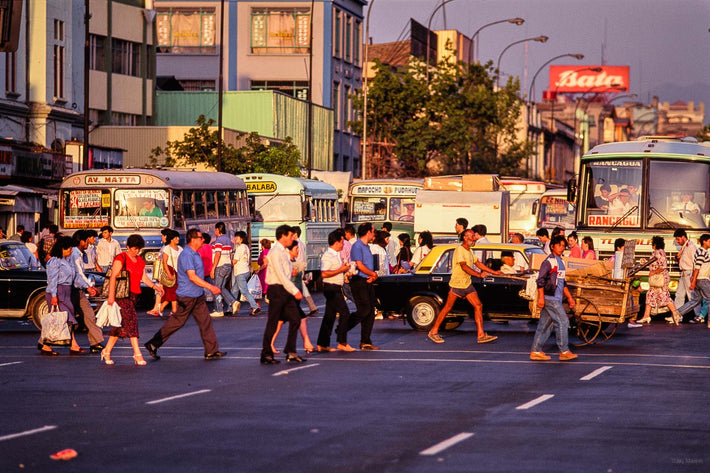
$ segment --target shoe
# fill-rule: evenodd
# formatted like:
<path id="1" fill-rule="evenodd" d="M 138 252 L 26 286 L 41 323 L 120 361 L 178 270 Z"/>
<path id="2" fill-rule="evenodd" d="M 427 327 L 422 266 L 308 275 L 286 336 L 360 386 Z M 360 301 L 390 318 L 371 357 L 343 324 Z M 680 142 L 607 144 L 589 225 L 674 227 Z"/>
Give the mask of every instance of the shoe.
<path id="1" fill-rule="evenodd" d="M 316 349 L 318 353 L 319 352 L 335 352 L 336 350 L 337 349 L 327 346 L 322 346 L 318 345 Z"/>
<path id="2" fill-rule="evenodd" d="M 638 324 L 650 324 L 651 322 L 651 320 L 650 315 L 649 317 L 646 317 L 636 320 L 637 325 Z"/>
<path id="3" fill-rule="evenodd" d="M 312 310 L 307 314 L 308 317 L 312 317 L 316 315 L 319 311 L 317 308 Z"/>
<path id="4" fill-rule="evenodd" d="M 144 344 L 144 346 L 150 355 L 154 360 L 158 360 L 161 358 L 160 357 L 157 353 L 158 347 L 157 347 L 150 342 L 148 342 Z"/>
<path id="5" fill-rule="evenodd" d="M 337 350 L 341 351 L 350 352 L 356 351 L 356 349 L 355 348 L 348 344 L 338 344 L 337 346 Z"/>
<path id="6" fill-rule="evenodd" d="M 274 359 L 273 356 L 262 356 L 259 362 L 263 365 L 270 365 L 279 364 L 281 360 Z"/>
<path id="7" fill-rule="evenodd" d="M 90 352 L 93 353 L 101 353 L 105 347 L 102 343 L 97 343 L 99 344 L 91 345 L 90 348 Z"/>
<path id="8" fill-rule="evenodd" d="M 360 350 L 371 351 L 373 351 L 380 350 L 380 347 L 372 344 L 368 344 L 362 343 L 360 345 Z"/>
<path id="9" fill-rule="evenodd" d="M 49 350 L 41 350 L 40 352 L 42 356 L 58 356 L 59 354 L 59 353 L 51 349 Z"/>
<path id="10" fill-rule="evenodd" d="M 636 328 L 643 327 L 643 325 L 642 323 L 638 323 L 633 321 L 629 321 L 627 325 L 628 328 Z"/>
<path id="11" fill-rule="evenodd" d="M 670 317 L 666 317 L 664 320 L 670 324 L 673 324 L 674 323 L 674 319 L 671 315 Z"/>
<path id="12" fill-rule="evenodd" d="M 227 354 L 226 352 L 216 351 L 216 352 L 208 354 L 207 354 L 204 356 L 205 360 L 211 360 L 220 358 L 226 355 Z"/>
<path id="13" fill-rule="evenodd" d="M 88 353 L 89 350 L 81 348 L 77 349 L 79 350 L 74 350 L 70 349 L 69 354 L 73 356 L 74 355 L 82 355 Z"/>
<path id="14" fill-rule="evenodd" d="M 215 311 L 211 313 L 210 312 L 210 316 L 214 318 L 220 317 L 224 317 L 224 312 L 219 311 Z"/>
<path id="15" fill-rule="evenodd" d="M 160 316 L 162 315 L 160 311 L 152 309 L 146 312 L 149 315 L 156 316 Z"/>
<path id="16" fill-rule="evenodd" d="M 445 341 L 438 333 L 432 334 L 433 333 L 428 333 L 428 338 L 433 341 L 433 342 L 438 344 L 445 343 Z"/>
<path id="17" fill-rule="evenodd" d="M 551 357 L 547 355 L 543 352 L 534 352 L 534 351 L 530 353 L 530 360 L 537 361 L 546 361 L 551 359 Z"/>
<path id="18" fill-rule="evenodd" d="M 484 334 L 483 336 L 478 338 L 476 342 L 480 344 L 487 343 L 494 341 L 498 338 L 497 336 L 493 336 L 488 334 Z"/>
<path id="19" fill-rule="evenodd" d="M 296 354 L 291 354 L 286 357 L 286 361 L 289 363 L 303 363 L 307 361 L 307 359 L 302 358 Z"/>
<path id="20" fill-rule="evenodd" d="M 112 365 L 115 363 L 111 358 L 111 357 L 110 353 L 106 353 L 102 350 L 100 358 L 100 361 L 107 365 Z"/>
<path id="21" fill-rule="evenodd" d="M 261 312 L 261 308 L 257 307 L 257 308 L 252 309 L 249 314 L 251 316 L 255 316 Z"/>
<path id="22" fill-rule="evenodd" d="M 70 460 L 77 457 L 78 455 L 77 451 L 73 449 L 65 449 L 63 450 L 55 453 L 51 455 L 50 456 L 51 459 L 56 460 Z"/>
<path id="23" fill-rule="evenodd" d="M 142 354 L 134 354 L 133 357 L 135 365 L 142 366 L 143 366 L 147 365 L 147 363 L 143 358 Z"/>
<path id="24" fill-rule="evenodd" d="M 308 347 L 304 347 L 304 351 L 308 354 L 312 353 L 317 350 L 312 346 Z"/>
<path id="25" fill-rule="evenodd" d="M 559 360 L 562 361 L 567 361 L 572 360 L 578 358 L 578 355 L 575 354 L 568 350 L 559 354 Z"/>
<path id="26" fill-rule="evenodd" d="M 235 315 L 237 314 L 240 309 L 241 303 L 238 301 L 234 301 L 231 306 L 232 308 L 232 314 Z"/>
<path id="27" fill-rule="evenodd" d="M 704 318 L 701 316 L 697 316 L 695 317 L 689 321 L 692 324 L 701 324 L 705 322 Z"/>

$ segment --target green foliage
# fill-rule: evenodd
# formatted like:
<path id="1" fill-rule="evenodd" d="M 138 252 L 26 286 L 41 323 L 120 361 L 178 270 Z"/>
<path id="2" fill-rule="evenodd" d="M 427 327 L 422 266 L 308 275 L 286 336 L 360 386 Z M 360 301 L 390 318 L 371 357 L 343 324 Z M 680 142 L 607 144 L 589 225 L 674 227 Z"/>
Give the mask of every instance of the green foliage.
<path id="1" fill-rule="evenodd" d="M 265 172 L 293 176 L 300 176 L 300 152 L 288 136 L 284 142 L 270 146 L 265 145 L 258 133 L 252 132 L 246 136 L 245 146 L 237 148 L 230 144 L 222 142 L 222 171 L 234 174 L 239 174 L 255 172 Z M 217 169 L 217 151 L 219 139 L 217 130 L 210 129 L 215 123 L 213 119 L 206 119 L 204 115 L 200 115 L 196 121 L 197 127 L 190 128 L 182 140 L 168 141 L 165 148 L 157 147 L 151 151 L 151 165 L 158 166 L 161 157 L 167 167 L 181 167 L 202 164 Z"/>
<path id="2" fill-rule="evenodd" d="M 696 138 L 700 141 L 710 141 L 710 124 L 707 124 L 709 125 L 705 125 L 696 135 Z"/>
<path id="3" fill-rule="evenodd" d="M 440 62 L 436 68 L 429 71 L 429 83 L 427 87 L 425 64 L 413 59 L 409 67 L 395 70 L 375 60 L 376 77 L 368 83 L 368 142 L 382 153 L 391 149 L 390 161 L 398 176 L 425 176 L 430 174 L 493 173 L 512 175 L 521 175 L 520 163 L 531 154 L 532 144 L 518 141 L 516 137 L 516 125 L 521 113 L 520 85 L 517 79 L 510 78 L 499 89 L 496 85 L 497 76 L 491 62 L 484 65 L 455 62 L 452 54 Z M 352 104 L 356 110 L 363 111 L 363 96 L 356 96 Z M 350 124 L 358 133 L 362 134 L 362 120 Z"/>

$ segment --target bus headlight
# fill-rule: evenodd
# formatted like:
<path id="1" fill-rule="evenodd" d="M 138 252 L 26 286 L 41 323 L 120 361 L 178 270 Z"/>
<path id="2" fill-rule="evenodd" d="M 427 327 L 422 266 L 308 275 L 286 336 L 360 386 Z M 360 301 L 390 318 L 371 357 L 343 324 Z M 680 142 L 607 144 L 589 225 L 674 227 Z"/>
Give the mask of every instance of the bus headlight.
<path id="1" fill-rule="evenodd" d="M 157 259 L 158 253 L 159 252 L 152 251 L 144 253 L 143 258 L 146 262 L 147 263 L 152 263 Z"/>
<path id="2" fill-rule="evenodd" d="M 642 291 L 648 291 L 650 287 L 649 283 L 645 281 L 643 283 L 642 281 L 640 286 Z"/>
<path id="3" fill-rule="evenodd" d="M 674 280 L 671 280 L 669 284 L 669 291 L 674 292 L 676 292 L 678 287 L 678 281 Z"/>

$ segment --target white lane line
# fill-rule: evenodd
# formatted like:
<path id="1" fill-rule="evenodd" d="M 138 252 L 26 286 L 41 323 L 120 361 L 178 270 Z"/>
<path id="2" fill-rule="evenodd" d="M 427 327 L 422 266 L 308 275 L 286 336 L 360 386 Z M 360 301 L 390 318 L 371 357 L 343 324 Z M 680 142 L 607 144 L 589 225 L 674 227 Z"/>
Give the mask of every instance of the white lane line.
<path id="1" fill-rule="evenodd" d="M 604 372 L 612 368 L 612 366 L 604 366 L 597 369 L 585 376 L 579 379 L 582 381 L 586 381 L 590 380 Z"/>
<path id="2" fill-rule="evenodd" d="M 285 370 L 274 373 L 272 376 L 279 376 L 286 375 L 292 372 L 300 370 L 314 367 L 319 366 L 318 362 L 313 364 L 303 365 L 301 366 Z"/>
<path id="3" fill-rule="evenodd" d="M 8 366 L 18 364 L 24 363 L 20 361 L 16 361 L 18 362 L 11 362 L 0 364 L 0 367 Z"/>
<path id="4" fill-rule="evenodd" d="M 452 437 L 424 450 L 420 452 L 420 455 L 427 456 L 431 456 L 436 455 L 444 450 L 473 436 L 475 433 L 463 432 Z"/>
<path id="5" fill-rule="evenodd" d="M 181 398 L 192 396 L 194 395 L 206 393 L 212 391 L 209 389 L 205 389 L 197 391 L 169 397 L 151 401 L 146 402 L 146 404 L 151 405 L 160 403 Z"/>
<path id="6" fill-rule="evenodd" d="M 554 395 L 552 394 L 545 394 L 533 400 L 521 405 L 516 407 L 516 410 L 526 410 L 550 399 L 554 397 Z"/>
<path id="7" fill-rule="evenodd" d="M 40 428 L 3 436 L 0 437 L 0 441 L 4 441 L 24 436 L 32 435 L 33 434 L 42 432 L 52 430 L 58 427 L 53 425 L 48 425 Z"/>

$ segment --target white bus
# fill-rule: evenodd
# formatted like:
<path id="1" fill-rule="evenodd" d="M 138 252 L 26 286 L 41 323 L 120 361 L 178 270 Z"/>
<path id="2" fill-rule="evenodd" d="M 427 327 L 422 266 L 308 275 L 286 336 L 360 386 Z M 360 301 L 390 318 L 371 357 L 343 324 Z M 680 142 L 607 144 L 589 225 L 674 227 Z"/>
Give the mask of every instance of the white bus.
<path id="1" fill-rule="evenodd" d="M 423 179 L 371 179 L 357 181 L 350 186 L 349 193 L 349 204 L 348 221 L 357 227 L 360 223 L 369 222 L 379 229 L 385 221 L 392 222 L 392 234 L 395 238 L 400 233 L 409 233 L 410 237 L 414 237 L 414 222 L 415 200 L 418 191 L 423 188 Z"/>

